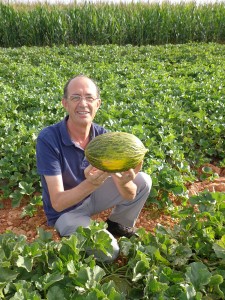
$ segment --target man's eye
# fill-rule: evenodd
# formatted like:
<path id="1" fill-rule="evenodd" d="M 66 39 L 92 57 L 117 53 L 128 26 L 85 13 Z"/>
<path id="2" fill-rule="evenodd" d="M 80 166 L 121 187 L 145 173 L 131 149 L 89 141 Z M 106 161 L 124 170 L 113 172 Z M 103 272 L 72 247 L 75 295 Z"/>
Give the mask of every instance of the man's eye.
<path id="1" fill-rule="evenodd" d="M 74 101 L 80 101 L 81 97 L 79 96 L 73 96 L 70 98 Z"/>
<path id="2" fill-rule="evenodd" d="M 95 99 L 91 96 L 86 96 L 88 97 L 85 97 L 87 101 L 93 101 Z"/>

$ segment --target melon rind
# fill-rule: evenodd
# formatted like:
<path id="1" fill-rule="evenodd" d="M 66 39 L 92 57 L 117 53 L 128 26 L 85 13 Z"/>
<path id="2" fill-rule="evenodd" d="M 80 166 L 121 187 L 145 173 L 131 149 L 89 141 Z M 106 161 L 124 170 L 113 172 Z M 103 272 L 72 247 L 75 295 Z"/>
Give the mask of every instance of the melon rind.
<path id="1" fill-rule="evenodd" d="M 143 160 L 147 150 L 139 138 L 132 134 L 124 132 L 108 132 L 94 138 L 87 146 L 85 150 L 85 155 L 90 164 L 95 167 L 103 171 L 113 173 L 126 171 L 132 168 L 134 168 Z"/>

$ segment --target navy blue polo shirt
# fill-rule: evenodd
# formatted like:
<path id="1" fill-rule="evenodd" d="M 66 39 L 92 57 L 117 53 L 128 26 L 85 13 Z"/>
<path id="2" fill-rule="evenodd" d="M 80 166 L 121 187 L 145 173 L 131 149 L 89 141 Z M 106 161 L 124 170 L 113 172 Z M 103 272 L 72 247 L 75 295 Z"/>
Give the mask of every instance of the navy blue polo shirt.
<path id="1" fill-rule="evenodd" d="M 42 191 L 43 205 L 49 225 L 53 226 L 60 215 L 75 208 L 83 202 L 81 202 L 61 212 L 55 211 L 51 204 L 50 197 L 44 175 L 52 176 L 57 175 L 62 175 L 64 190 L 72 189 L 85 179 L 84 170 L 89 164 L 85 157 L 84 150 L 74 144 L 69 135 L 66 123 L 68 119 L 68 115 L 65 119 L 60 122 L 45 128 L 39 133 L 37 140 L 36 148 L 37 172 L 41 175 Z M 92 122 L 91 131 L 91 139 L 98 135 L 102 134 L 106 132 L 104 128 Z"/>

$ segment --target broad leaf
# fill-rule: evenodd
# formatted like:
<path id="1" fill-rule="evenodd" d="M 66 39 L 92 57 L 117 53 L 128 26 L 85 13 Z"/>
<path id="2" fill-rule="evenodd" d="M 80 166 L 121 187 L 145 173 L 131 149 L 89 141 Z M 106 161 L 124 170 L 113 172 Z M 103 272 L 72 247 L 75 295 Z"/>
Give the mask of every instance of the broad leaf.
<path id="1" fill-rule="evenodd" d="M 206 285 L 210 282 L 210 279 L 212 275 L 209 271 L 207 267 L 201 262 L 192 262 L 187 268 L 187 270 L 185 274 L 188 281 L 192 283 L 196 290 L 197 291 L 199 291 Z"/>

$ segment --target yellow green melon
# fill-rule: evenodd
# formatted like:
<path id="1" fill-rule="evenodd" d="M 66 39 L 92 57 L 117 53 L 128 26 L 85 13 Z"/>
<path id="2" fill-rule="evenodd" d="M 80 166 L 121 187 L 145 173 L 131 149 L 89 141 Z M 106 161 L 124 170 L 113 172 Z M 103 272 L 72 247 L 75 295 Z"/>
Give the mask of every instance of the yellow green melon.
<path id="1" fill-rule="evenodd" d="M 88 144 L 85 150 L 85 155 L 90 164 L 95 167 L 101 170 L 112 173 L 126 171 L 130 169 L 130 168 L 134 168 L 143 160 L 147 150 L 139 138 L 132 134 L 123 132 L 109 132 L 104 134 L 103 134 L 96 137 Z"/>

